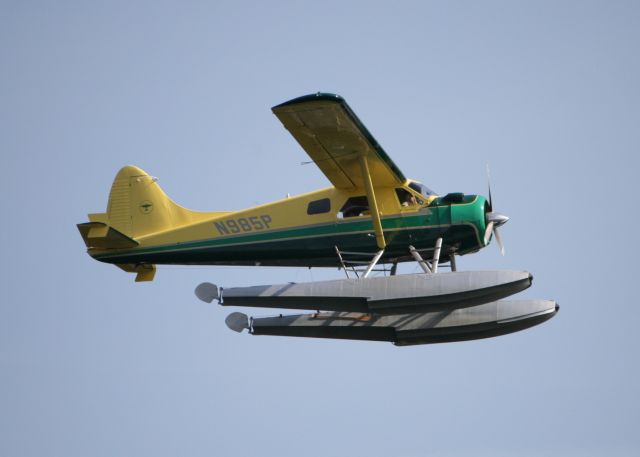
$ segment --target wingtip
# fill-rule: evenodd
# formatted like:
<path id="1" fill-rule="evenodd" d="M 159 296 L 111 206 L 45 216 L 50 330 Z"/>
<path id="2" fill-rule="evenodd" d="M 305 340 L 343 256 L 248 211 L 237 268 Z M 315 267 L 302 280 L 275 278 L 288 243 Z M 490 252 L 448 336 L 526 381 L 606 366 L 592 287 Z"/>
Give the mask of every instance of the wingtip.
<path id="1" fill-rule="evenodd" d="M 285 107 L 302 103 L 305 103 L 317 101 L 331 101 L 339 103 L 344 102 L 344 98 L 337 94 L 322 92 L 317 92 L 315 93 L 306 95 L 295 98 L 282 103 L 272 107 L 272 110 L 274 110 Z"/>

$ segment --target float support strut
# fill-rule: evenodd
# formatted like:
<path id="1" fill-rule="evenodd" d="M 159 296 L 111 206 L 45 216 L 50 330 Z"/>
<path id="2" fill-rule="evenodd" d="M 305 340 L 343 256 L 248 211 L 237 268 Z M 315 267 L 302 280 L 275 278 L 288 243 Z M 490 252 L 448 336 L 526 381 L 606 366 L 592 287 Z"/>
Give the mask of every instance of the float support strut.
<path id="1" fill-rule="evenodd" d="M 376 265 L 383 254 L 384 253 L 384 249 L 380 249 L 382 250 L 378 251 L 368 266 L 362 278 L 367 278 L 368 276 Z"/>
<path id="2" fill-rule="evenodd" d="M 410 245 L 409 250 L 411 254 L 423 270 L 425 274 L 431 274 L 432 272 L 430 267 L 427 262 L 423 259 L 419 252 L 416 250 L 414 246 Z"/>
<path id="3" fill-rule="evenodd" d="M 437 273 L 439 260 L 442 244 L 442 239 L 441 237 L 437 239 L 435 247 L 434 254 L 432 262 L 432 271 L 433 273 Z"/>

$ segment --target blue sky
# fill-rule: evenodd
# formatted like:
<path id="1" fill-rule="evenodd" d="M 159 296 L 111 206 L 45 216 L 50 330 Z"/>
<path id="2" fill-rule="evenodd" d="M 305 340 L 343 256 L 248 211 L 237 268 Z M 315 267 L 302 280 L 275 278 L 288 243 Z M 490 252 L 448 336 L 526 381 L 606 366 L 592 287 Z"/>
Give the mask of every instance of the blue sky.
<path id="1" fill-rule="evenodd" d="M 640 445 L 636 424 L 640 423 L 638 306 L 632 293 L 638 271 L 635 198 L 640 140 L 640 7 L 633 1 L 284 2 L 0 2 L 0 199 L 2 239 L 0 321 L 0 456 L 226 455 L 329 456 L 338 455 L 403 456 L 506 455 L 637 455 Z M 202 210 L 237 209 L 326 186 L 328 181 L 311 165 L 299 165 L 308 158 L 269 110 L 273 105 L 317 90 L 341 94 L 404 173 L 440 192 L 486 193 L 485 163 L 490 163 L 495 207 L 512 218 L 502 231 L 508 254 L 503 259 L 494 246 L 458 261 L 461 269 L 526 269 L 535 275 L 534 285 L 522 297 L 558 299 L 562 310 L 551 322 L 520 333 L 482 341 L 403 348 L 387 344 L 237 335 L 223 325 L 229 310 L 197 301 L 192 290 L 203 280 L 228 286 L 341 277 L 336 270 L 161 267 L 153 284 L 135 284 L 131 275 L 89 259 L 75 227 L 90 212 L 104 212 L 111 182 L 121 165 L 132 163 L 159 177 L 163 189 L 182 206 Z"/>

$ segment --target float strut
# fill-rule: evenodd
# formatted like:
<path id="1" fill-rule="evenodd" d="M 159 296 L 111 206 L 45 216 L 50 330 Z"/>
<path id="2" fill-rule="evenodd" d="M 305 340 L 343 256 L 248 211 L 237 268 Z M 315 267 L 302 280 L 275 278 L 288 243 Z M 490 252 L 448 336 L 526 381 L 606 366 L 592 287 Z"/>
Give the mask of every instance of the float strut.
<path id="1" fill-rule="evenodd" d="M 410 244 L 409 249 L 409 250 L 411 254 L 423 270 L 425 274 L 430 274 L 432 273 L 431 269 L 428 264 L 422 257 L 416 249 L 411 245 Z"/>
<path id="2" fill-rule="evenodd" d="M 376 265 L 383 254 L 384 253 L 384 249 L 380 249 L 376 254 L 368 266 L 362 278 L 367 278 L 367 277 Z"/>
<path id="3" fill-rule="evenodd" d="M 435 247 L 434 254 L 432 262 L 432 271 L 433 273 L 437 273 L 440 254 L 441 250 L 442 242 L 443 241 L 441 237 L 437 239 Z"/>

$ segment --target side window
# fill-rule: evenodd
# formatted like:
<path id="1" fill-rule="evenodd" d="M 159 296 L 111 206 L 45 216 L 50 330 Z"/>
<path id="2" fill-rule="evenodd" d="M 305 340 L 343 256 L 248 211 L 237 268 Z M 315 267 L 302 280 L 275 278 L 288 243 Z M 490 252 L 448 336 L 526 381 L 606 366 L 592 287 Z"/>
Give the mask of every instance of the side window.
<path id="1" fill-rule="evenodd" d="M 309 215 L 320 214 L 329 212 L 331 208 L 331 203 L 329 198 L 319 199 L 321 200 L 312 201 L 308 204 L 307 213 Z"/>
<path id="2" fill-rule="evenodd" d="M 369 207 L 368 200 L 366 196 L 355 196 L 357 197 L 352 197 L 347 200 L 340 210 L 340 212 L 344 218 L 359 216 L 363 215 L 364 212 L 369 211 Z"/>

